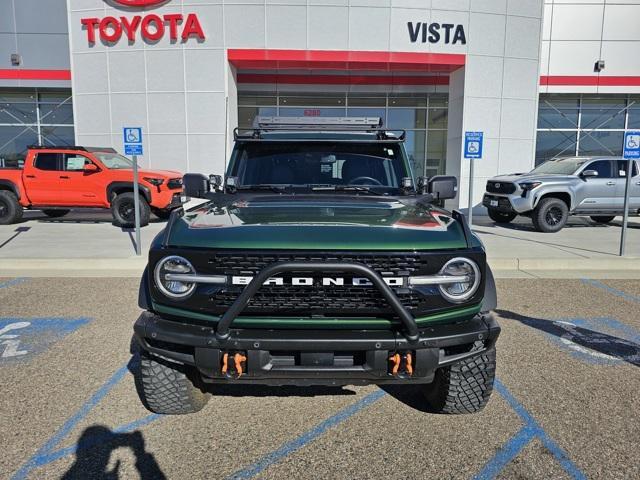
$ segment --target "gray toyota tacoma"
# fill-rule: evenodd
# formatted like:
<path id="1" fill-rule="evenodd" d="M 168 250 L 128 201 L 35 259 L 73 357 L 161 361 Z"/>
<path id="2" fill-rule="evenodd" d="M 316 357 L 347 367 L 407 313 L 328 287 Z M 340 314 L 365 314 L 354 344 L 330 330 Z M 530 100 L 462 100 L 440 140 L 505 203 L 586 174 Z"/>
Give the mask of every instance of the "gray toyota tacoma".
<path id="1" fill-rule="evenodd" d="M 618 215 L 622 215 L 624 211 L 624 197 L 628 160 L 618 157 L 571 157 L 552 160 L 544 163 L 528 173 L 498 176 L 488 180 L 483 202 L 491 219 L 498 223 L 509 223 L 519 215 L 530 217 L 535 228 L 541 232 L 556 232 L 562 229 L 571 215 L 586 215 L 598 223 L 609 223 Z M 633 161 L 629 208 L 629 214 L 637 216 L 640 212 L 640 175 L 637 161 Z"/>

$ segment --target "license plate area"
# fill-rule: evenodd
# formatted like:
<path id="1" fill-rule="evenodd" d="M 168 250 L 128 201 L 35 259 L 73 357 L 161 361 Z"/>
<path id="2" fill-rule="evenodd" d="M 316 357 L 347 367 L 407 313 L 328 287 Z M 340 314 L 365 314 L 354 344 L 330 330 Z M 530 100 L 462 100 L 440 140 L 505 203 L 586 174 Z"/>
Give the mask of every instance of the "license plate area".
<path id="1" fill-rule="evenodd" d="M 490 206 L 494 207 L 498 207 L 499 203 L 498 200 L 495 200 L 491 199 L 489 203 L 490 203 Z"/>

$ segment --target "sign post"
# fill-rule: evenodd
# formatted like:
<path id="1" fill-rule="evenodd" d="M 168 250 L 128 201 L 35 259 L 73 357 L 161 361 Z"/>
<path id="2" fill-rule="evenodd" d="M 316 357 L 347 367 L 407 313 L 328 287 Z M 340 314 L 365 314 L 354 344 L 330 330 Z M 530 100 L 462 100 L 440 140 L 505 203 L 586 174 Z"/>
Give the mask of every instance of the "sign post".
<path id="1" fill-rule="evenodd" d="M 625 256 L 626 241 L 626 237 L 628 222 L 629 204 L 629 200 L 631 184 L 631 179 L 633 172 L 633 164 L 636 159 L 640 159 L 640 131 L 630 131 L 625 133 L 623 155 L 628 161 L 625 179 L 624 208 L 622 230 L 621 234 L 619 256 Z"/>
<path id="2" fill-rule="evenodd" d="M 481 159 L 483 152 L 483 132 L 465 132 L 464 143 L 464 158 L 470 160 L 469 180 L 468 219 L 469 226 L 472 226 L 473 218 L 473 198 L 474 168 L 474 159 Z"/>
<path id="3" fill-rule="evenodd" d="M 123 127 L 125 155 L 131 155 L 133 163 L 133 182 L 135 227 L 136 235 L 136 255 L 141 256 L 140 211 L 138 167 L 137 158 L 138 155 L 143 155 L 142 134 L 142 128 L 138 127 Z"/>

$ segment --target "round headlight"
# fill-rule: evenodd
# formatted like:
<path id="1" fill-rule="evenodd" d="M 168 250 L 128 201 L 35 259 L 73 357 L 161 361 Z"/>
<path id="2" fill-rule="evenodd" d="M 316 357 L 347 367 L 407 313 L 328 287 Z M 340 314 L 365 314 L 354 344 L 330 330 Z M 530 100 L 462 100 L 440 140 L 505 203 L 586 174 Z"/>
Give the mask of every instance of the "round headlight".
<path id="1" fill-rule="evenodd" d="M 463 277 L 465 281 L 459 281 L 451 283 L 443 283 L 439 285 L 439 289 L 442 295 L 449 301 L 455 303 L 460 303 L 465 301 L 472 297 L 479 287 L 481 274 L 476 263 L 468 259 L 459 257 L 449 260 L 440 271 L 441 276 Z"/>
<path id="2" fill-rule="evenodd" d="M 156 285 L 161 292 L 166 296 L 173 299 L 182 299 L 186 298 L 192 294 L 196 287 L 196 283 L 177 279 L 172 277 L 180 277 L 186 275 L 194 275 L 196 271 L 189 261 L 182 257 L 178 256 L 170 256 L 164 258 L 155 266 L 154 277 Z"/>

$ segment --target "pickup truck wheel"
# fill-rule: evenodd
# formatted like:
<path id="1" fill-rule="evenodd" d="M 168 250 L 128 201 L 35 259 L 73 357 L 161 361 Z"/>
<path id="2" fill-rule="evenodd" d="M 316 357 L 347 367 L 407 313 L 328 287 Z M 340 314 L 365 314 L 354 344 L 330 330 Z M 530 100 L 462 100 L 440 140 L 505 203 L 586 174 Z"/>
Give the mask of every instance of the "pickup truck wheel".
<path id="1" fill-rule="evenodd" d="M 517 214 L 508 212 L 501 212 L 497 210 L 493 209 L 488 209 L 488 215 L 494 222 L 499 223 L 509 223 L 516 218 Z"/>
<path id="2" fill-rule="evenodd" d="M 153 214 L 160 219 L 165 220 L 169 219 L 170 215 L 171 215 L 172 209 L 157 209 L 157 208 L 152 210 Z"/>
<path id="3" fill-rule="evenodd" d="M 604 224 L 610 223 L 613 219 L 614 221 L 615 216 L 591 216 L 590 219 L 597 223 Z"/>
<path id="4" fill-rule="evenodd" d="M 131 227 L 135 226 L 135 205 L 133 192 L 125 192 L 116 196 L 111 205 L 112 214 L 116 225 L 122 227 Z M 150 216 L 150 209 L 149 205 L 144 197 L 140 195 L 140 225 L 144 226 L 148 225 Z"/>
<path id="5" fill-rule="evenodd" d="M 0 193 L 0 225 L 9 225 L 17 222 L 23 217 L 23 208 L 20 204 L 16 195 L 13 192 L 1 190 Z"/>
<path id="6" fill-rule="evenodd" d="M 58 218 L 62 217 L 66 215 L 71 211 L 69 210 L 64 210 L 50 209 L 52 210 L 46 209 L 48 210 L 42 210 L 43 213 L 47 216 L 51 218 Z"/>
<path id="7" fill-rule="evenodd" d="M 492 394 L 495 377 L 496 363 L 496 352 L 495 347 L 475 356 L 461 361 L 455 364 L 437 370 L 434 381 L 430 384 L 426 385 L 424 393 L 428 404 L 435 413 L 452 414 L 464 414 L 478 412 L 484 408 Z"/>
<path id="8" fill-rule="evenodd" d="M 568 220 L 569 213 L 567 204 L 563 200 L 556 198 L 544 198 L 539 203 L 533 212 L 532 219 L 533 224 L 537 231 L 548 233 L 553 233 L 562 229 Z"/>
<path id="9" fill-rule="evenodd" d="M 205 406 L 211 395 L 203 391 L 196 382 L 197 375 L 192 375 L 194 369 L 183 365 L 177 364 L 153 355 L 145 351 L 140 351 L 136 360 L 133 365 L 136 386 L 141 399 L 146 408 L 155 413 L 162 414 L 186 414 L 198 412 Z"/>

